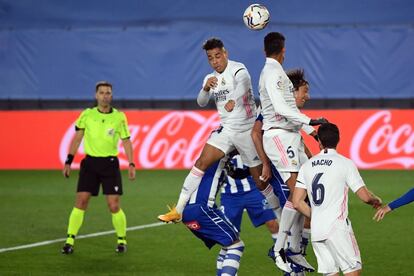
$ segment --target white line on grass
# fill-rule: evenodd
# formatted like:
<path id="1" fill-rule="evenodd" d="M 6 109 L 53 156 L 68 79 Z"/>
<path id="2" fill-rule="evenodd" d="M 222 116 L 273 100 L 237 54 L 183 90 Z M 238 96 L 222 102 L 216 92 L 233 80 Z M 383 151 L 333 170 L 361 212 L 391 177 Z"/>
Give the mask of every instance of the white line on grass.
<path id="1" fill-rule="evenodd" d="M 61 238 L 59 239 L 51 240 L 40 242 L 29 244 L 14 247 L 4 248 L 0 248 L 0 253 L 6 252 L 8 251 L 12 251 L 29 248 L 41 246 L 55 243 L 62 242 L 66 240 L 66 238 Z M 155 227 L 159 226 L 166 225 L 166 224 L 162 222 L 158 222 L 156 223 L 148 224 L 144 225 L 129 227 L 128 226 L 127 231 L 141 230 L 142 229 Z M 100 236 L 111 234 L 115 233 L 115 230 L 109 230 L 111 231 L 107 231 L 94 233 L 82 235 L 77 236 L 76 239 L 82 239 Z"/>

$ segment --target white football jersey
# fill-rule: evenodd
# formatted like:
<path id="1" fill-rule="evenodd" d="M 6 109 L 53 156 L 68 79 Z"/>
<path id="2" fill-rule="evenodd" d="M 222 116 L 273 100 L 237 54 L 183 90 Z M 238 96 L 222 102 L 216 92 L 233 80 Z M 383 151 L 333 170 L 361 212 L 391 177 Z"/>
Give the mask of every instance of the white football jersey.
<path id="1" fill-rule="evenodd" d="M 348 189 L 350 188 L 354 193 L 359 189 L 365 185 L 353 161 L 339 154 L 333 149 L 325 149 L 310 159 L 300 168 L 297 180 L 296 187 L 306 189 L 311 205 L 311 233 L 312 241 L 319 241 L 327 239 L 331 231 L 335 225 L 340 225 L 345 223 L 348 216 Z"/>
<path id="2" fill-rule="evenodd" d="M 273 127 L 297 132 L 301 129 L 303 124 L 309 124 L 310 118 L 300 112 L 296 105 L 295 99 L 293 94 L 294 88 L 292 83 L 284 71 L 280 63 L 272 58 L 266 58 L 266 62 L 261 73 L 259 83 L 259 92 L 263 118 L 263 130 L 267 130 Z"/>
<path id="3" fill-rule="evenodd" d="M 229 60 L 226 69 L 221 74 L 215 71 L 209 74 L 204 78 L 203 87 L 206 83 L 208 78 L 215 77 L 218 79 L 217 86 L 213 88 L 208 92 L 201 89 L 197 101 L 200 106 L 206 106 L 211 95 L 214 98 L 221 121 L 222 126 L 231 130 L 239 132 L 247 131 L 252 128 L 256 117 L 256 107 L 253 95 L 251 81 L 249 73 L 246 67 L 241 63 Z M 224 107 L 229 100 L 235 100 L 235 107 L 231 112 L 227 112 Z"/>

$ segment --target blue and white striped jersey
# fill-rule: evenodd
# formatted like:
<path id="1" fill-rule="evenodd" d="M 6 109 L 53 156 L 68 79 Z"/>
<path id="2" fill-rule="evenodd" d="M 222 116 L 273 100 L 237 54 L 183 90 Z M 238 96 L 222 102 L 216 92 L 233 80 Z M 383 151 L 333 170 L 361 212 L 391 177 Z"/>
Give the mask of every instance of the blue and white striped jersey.
<path id="1" fill-rule="evenodd" d="M 248 192 L 254 189 L 256 189 L 256 185 L 253 179 L 250 175 L 245 178 L 241 179 L 235 179 L 231 177 L 226 175 L 224 183 L 221 189 L 221 193 L 235 194 Z M 240 156 L 241 155 L 237 155 L 233 157 L 231 161 L 234 168 L 238 169 L 249 170 L 249 168 L 243 164 L 242 160 Z"/>
<path id="2" fill-rule="evenodd" d="M 187 205 L 192 204 L 198 204 L 205 205 L 209 207 L 216 207 L 215 202 L 216 197 L 220 183 L 223 180 L 219 178 L 224 177 L 223 168 L 224 168 L 225 160 L 223 159 L 211 166 L 206 170 L 198 188 L 193 192 Z"/>

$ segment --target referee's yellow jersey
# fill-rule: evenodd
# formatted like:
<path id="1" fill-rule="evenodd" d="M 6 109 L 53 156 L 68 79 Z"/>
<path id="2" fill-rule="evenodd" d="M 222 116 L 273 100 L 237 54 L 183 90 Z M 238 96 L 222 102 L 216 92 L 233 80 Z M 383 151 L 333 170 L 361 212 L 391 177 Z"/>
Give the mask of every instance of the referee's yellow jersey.
<path id="1" fill-rule="evenodd" d="M 88 108 L 81 113 L 75 124 L 77 128 L 84 130 L 84 149 L 86 154 L 95 157 L 99 157 L 118 156 L 118 142 L 120 138 L 123 139 L 131 137 L 128 127 L 127 119 L 124 113 L 112 108 L 110 113 L 103 113 L 99 111 L 97 107 L 92 108 Z"/>

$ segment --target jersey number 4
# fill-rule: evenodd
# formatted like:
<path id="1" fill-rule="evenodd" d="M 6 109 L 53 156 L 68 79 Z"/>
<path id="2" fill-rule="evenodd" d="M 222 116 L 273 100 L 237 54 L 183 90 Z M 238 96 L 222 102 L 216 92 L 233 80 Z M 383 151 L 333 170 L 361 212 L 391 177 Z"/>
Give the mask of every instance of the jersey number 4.
<path id="1" fill-rule="evenodd" d="M 323 173 L 319 173 L 317 174 L 316 174 L 312 181 L 312 199 L 315 206 L 318 206 L 322 204 L 324 200 L 325 192 L 325 188 L 323 184 L 319 183 L 320 178 L 322 177 Z"/>

